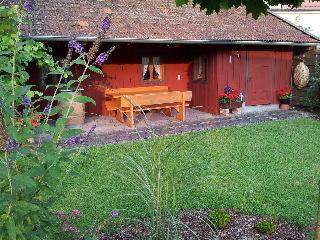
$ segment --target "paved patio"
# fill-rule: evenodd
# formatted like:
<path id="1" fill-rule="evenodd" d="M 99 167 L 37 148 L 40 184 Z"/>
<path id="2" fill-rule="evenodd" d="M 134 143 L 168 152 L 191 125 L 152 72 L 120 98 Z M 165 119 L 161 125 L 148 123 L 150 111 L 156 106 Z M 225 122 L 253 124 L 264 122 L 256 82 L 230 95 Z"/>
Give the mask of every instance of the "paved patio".
<path id="1" fill-rule="evenodd" d="M 294 110 L 283 111 L 271 106 L 261 106 L 250 108 L 247 107 L 243 113 L 239 115 L 222 116 L 213 115 L 189 108 L 186 111 L 186 122 L 179 122 L 172 117 L 170 118 L 160 113 L 154 112 L 145 113 L 145 115 L 141 114 L 135 117 L 135 128 L 129 128 L 124 124 L 119 123 L 115 118 L 107 116 L 93 117 L 87 117 L 84 125 L 76 126 L 88 131 L 92 126 L 96 125 L 96 131 L 81 145 L 98 145 L 118 143 L 141 139 L 146 139 L 152 136 L 159 136 L 172 135 L 189 132 L 206 130 L 231 126 L 236 126 L 252 124 L 263 122 L 289 119 L 305 117 L 314 117 L 310 113 Z"/>

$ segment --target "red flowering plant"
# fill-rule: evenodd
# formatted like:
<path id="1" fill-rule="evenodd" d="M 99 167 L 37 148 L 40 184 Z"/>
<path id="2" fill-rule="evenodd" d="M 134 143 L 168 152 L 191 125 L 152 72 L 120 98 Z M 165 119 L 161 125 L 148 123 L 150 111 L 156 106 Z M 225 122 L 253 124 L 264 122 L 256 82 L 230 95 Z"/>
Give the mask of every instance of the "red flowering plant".
<path id="1" fill-rule="evenodd" d="M 278 96 L 279 100 L 286 100 L 291 99 L 291 95 L 292 93 L 291 89 L 282 89 L 278 91 Z"/>
<path id="2" fill-rule="evenodd" d="M 220 95 L 219 94 L 218 100 L 220 105 L 229 104 L 237 102 L 241 102 L 241 100 L 240 95 L 238 90 L 234 89 L 229 86 L 226 86 L 224 90 L 224 94 Z"/>

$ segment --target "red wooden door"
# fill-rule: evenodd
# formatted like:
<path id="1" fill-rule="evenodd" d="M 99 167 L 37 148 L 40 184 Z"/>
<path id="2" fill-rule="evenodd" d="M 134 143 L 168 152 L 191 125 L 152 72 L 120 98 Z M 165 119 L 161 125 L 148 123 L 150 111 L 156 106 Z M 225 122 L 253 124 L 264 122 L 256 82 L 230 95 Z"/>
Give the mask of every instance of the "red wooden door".
<path id="1" fill-rule="evenodd" d="M 272 84 L 274 76 L 274 51 L 248 51 L 248 69 L 247 88 L 246 105 L 255 105 L 270 104 L 272 101 Z"/>

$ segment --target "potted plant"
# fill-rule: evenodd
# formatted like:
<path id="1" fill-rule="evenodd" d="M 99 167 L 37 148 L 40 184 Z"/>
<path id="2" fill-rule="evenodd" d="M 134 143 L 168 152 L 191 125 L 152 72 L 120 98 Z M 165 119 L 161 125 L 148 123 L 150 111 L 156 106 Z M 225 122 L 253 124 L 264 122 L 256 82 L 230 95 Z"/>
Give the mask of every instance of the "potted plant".
<path id="1" fill-rule="evenodd" d="M 241 108 L 242 104 L 240 95 L 238 91 L 228 86 L 224 88 L 224 94 L 220 95 L 218 98 L 218 99 L 220 106 L 221 109 L 228 109 Z"/>
<path id="2" fill-rule="evenodd" d="M 288 110 L 289 108 L 291 97 L 291 90 L 282 89 L 278 91 L 278 97 L 280 104 L 279 103 L 279 108 L 283 110 Z"/>

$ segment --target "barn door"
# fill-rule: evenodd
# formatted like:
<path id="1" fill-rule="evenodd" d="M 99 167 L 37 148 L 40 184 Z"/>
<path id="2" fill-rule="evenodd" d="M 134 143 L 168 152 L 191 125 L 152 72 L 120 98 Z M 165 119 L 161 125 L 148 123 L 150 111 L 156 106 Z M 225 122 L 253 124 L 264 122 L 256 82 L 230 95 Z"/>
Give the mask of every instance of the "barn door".
<path id="1" fill-rule="evenodd" d="M 272 100 L 272 84 L 274 76 L 274 51 L 248 51 L 247 63 L 248 65 L 246 84 L 246 105 L 256 105 L 271 104 Z"/>

